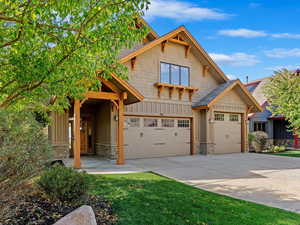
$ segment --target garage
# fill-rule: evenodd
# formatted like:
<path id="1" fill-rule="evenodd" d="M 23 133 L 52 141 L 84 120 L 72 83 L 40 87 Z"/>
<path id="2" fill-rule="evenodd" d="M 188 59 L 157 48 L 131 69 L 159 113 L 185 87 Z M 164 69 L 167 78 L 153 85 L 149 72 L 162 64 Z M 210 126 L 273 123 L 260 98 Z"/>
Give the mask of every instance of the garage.
<path id="1" fill-rule="evenodd" d="M 214 114 L 214 118 L 215 140 L 215 152 L 213 152 L 217 154 L 234 153 L 240 153 L 242 148 L 241 141 L 242 140 L 241 135 L 241 114 L 235 113 L 229 113 L 215 112 Z"/>
<path id="2" fill-rule="evenodd" d="M 170 118 L 148 117 L 141 117 L 127 116 L 125 119 L 124 136 L 125 140 L 125 154 L 127 159 L 157 157 L 166 156 L 189 155 L 191 148 L 191 120 L 188 118 Z"/>

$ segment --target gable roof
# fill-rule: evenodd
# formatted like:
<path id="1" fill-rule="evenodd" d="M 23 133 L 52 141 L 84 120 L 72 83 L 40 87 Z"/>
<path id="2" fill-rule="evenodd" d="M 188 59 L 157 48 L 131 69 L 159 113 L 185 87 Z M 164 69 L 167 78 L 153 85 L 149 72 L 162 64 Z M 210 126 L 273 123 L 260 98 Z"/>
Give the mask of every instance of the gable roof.
<path id="1" fill-rule="evenodd" d="M 142 101 L 144 98 L 144 96 L 137 90 L 134 87 L 124 80 L 118 77 L 116 74 L 112 73 L 111 72 L 111 77 L 108 79 L 103 78 L 101 75 L 98 77 L 101 81 L 106 86 L 110 89 L 114 88 L 106 85 L 108 85 L 108 83 L 110 83 L 114 86 L 118 93 L 125 92 L 127 92 L 127 98 L 128 99 L 124 100 L 124 104 L 127 105 Z M 97 71 L 97 72 L 101 74 L 101 71 Z"/>
<path id="2" fill-rule="evenodd" d="M 235 87 L 237 86 L 241 88 L 241 89 L 245 95 L 250 101 L 254 107 L 251 108 L 250 112 L 260 112 L 263 110 L 262 108 L 256 100 L 240 81 L 241 80 L 230 80 L 220 85 L 205 96 L 199 101 L 193 104 L 193 106 L 192 106 L 194 110 L 203 109 L 207 109 L 213 106 L 220 99 L 224 96 L 231 90 Z"/>
<path id="3" fill-rule="evenodd" d="M 195 49 L 201 53 L 201 54 L 205 59 L 212 67 L 222 79 L 224 81 L 230 80 L 228 78 L 212 59 L 208 54 L 201 46 L 197 41 L 184 26 L 180 26 L 172 31 L 150 42 L 145 45 L 142 45 L 136 46 L 134 50 L 128 50 L 127 54 L 122 53 L 122 55 L 119 61 L 120 63 L 124 63 L 137 56 L 158 45 L 182 32 L 184 33 L 192 44 Z"/>

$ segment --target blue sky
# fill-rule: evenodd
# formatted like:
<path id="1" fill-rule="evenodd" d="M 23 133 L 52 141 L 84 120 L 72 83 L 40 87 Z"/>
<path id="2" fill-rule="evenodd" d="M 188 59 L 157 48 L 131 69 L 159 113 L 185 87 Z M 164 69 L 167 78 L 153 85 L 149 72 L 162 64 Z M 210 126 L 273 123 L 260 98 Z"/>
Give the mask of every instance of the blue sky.
<path id="1" fill-rule="evenodd" d="M 284 67 L 290 69 L 295 69 L 300 67 L 300 0 L 256 0 L 258 1 L 239 0 L 151 0 L 152 4 L 145 18 L 158 34 L 162 35 L 181 25 L 185 25 L 203 47 L 212 57 L 226 74 L 231 78 L 238 78 L 245 82 L 245 76 L 249 76 L 249 80 L 254 80 L 263 77 L 271 75 L 273 71 Z"/>

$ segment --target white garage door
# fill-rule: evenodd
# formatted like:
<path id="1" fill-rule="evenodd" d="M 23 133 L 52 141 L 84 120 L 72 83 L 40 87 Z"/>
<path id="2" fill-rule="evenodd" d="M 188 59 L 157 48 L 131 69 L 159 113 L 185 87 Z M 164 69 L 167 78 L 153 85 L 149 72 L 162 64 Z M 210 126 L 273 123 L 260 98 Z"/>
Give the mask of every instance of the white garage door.
<path id="1" fill-rule="evenodd" d="M 186 155 L 190 154 L 190 147 L 191 137 L 190 139 L 191 128 L 190 130 L 191 124 L 190 119 L 170 118 L 139 117 L 126 117 L 125 122 L 125 129 L 124 133 L 125 137 L 125 155 L 126 159 L 168 156 L 182 155 Z"/>
<path id="2" fill-rule="evenodd" d="M 241 152 L 241 115 L 239 114 L 221 113 L 217 113 L 217 111 L 214 115 L 214 119 L 215 141 L 215 153 L 219 154 L 230 153 L 237 153 Z"/>

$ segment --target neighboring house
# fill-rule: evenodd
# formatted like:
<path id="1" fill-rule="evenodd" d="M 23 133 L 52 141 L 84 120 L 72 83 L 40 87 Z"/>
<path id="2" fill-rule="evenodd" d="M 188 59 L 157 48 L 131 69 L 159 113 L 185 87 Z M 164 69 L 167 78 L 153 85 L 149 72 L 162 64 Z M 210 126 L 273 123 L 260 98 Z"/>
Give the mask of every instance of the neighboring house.
<path id="1" fill-rule="evenodd" d="M 262 131 L 266 132 L 271 143 L 275 145 L 279 145 L 294 146 L 297 142 L 297 136 L 294 136 L 292 132 L 288 128 L 289 124 L 283 116 L 272 116 L 272 113 L 268 109 L 269 105 L 266 98 L 264 94 L 264 85 L 268 83 L 271 77 L 267 77 L 262 79 L 251 82 L 245 85 L 248 89 L 251 92 L 263 109 L 263 112 L 260 112 L 249 114 L 249 131 L 251 132 L 258 131 Z"/>
<path id="2" fill-rule="evenodd" d="M 64 115 L 53 112 L 54 124 L 49 130 L 50 138 L 56 157 L 61 158 L 74 154 L 74 167 L 80 167 L 80 155 L 96 154 L 102 157 L 117 159 L 117 164 L 123 164 L 125 159 L 197 154 L 213 154 L 247 152 L 247 114 L 261 111 L 261 107 L 239 80 L 229 80 L 215 63 L 198 43 L 185 27 L 182 26 L 162 36 L 158 36 L 154 31 L 150 32 L 144 42 L 133 49 L 122 52 L 120 62 L 127 66 L 129 71 L 129 77 L 128 82 L 120 79 L 113 74 L 111 80 L 102 80 L 102 88 L 97 92 L 88 92 L 83 101 L 76 100 L 72 102 L 72 107 Z"/>

